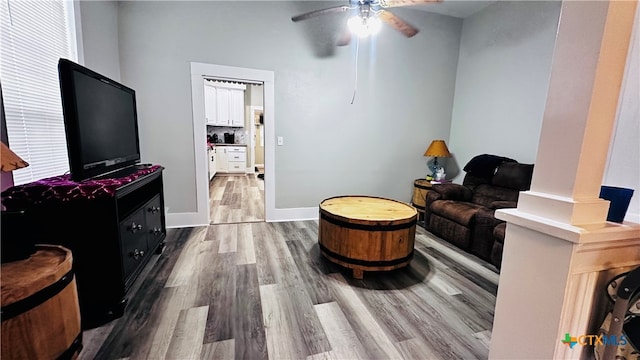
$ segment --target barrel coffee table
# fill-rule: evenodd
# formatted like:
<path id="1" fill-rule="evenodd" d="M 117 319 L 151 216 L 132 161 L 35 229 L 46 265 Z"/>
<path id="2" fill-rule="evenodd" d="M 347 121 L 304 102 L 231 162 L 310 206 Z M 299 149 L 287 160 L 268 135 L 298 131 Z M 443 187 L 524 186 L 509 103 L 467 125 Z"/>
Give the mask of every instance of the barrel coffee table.
<path id="1" fill-rule="evenodd" d="M 362 279 L 364 271 L 386 271 L 400 268 L 409 265 L 413 255 L 417 217 L 417 210 L 409 205 L 399 201 L 377 197 L 365 196 L 339 196 L 326 199 L 321 202 L 319 208 L 320 215 L 318 239 L 322 255 L 330 261 L 353 270 L 353 278 Z"/>

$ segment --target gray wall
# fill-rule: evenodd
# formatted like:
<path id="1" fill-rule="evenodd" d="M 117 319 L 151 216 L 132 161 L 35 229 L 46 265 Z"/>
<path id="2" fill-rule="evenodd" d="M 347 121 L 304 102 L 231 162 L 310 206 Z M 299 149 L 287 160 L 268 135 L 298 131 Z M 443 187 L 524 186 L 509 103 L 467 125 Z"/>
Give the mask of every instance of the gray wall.
<path id="1" fill-rule="evenodd" d="M 190 61 L 275 71 L 275 135 L 284 137 L 284 145 L 275 149 L 275 170 L 276 186 L 276 208 L 317 206 L 323 198 L 343 194 L 362 194 L 384 196 L 409 202 L 414 179 L 426 175 L 425 158 L 421 155 L 434 137 L 448 139 L 461 27 L 461 19 L 403 9 L 393 9 L 395 13 L 422 30 L 416 37 L 408 39 L 386 26 L 374 42 L 363 41 L 360 47 L 358 90 L 354 105 L 350 104 L 353 88 L 355 46 L 336 48 L 332 41 L 338 34 L 332 27 L 340 17 L 327 17 L 294 24 L 289 17 L 305 12 L 344 3 L 318 2 L 195 2 L 144 1 L 119 3 L 118 10 L 120 62 L 122 81 L 137 91 L 143 161 L 165 165 L 165 195 L 170 214 L 195 211 L 194 157 L 189 65 Z"/>
<path id="2" fill-rule="evenodd" d="M 188 63 L 192 61 L 274 70 L 276 74 L 276 133 L 285 137 L 285 146 L 276 149 L 277 207 L 315 206 L 320 198 L 341 193 L 369 193 L 409 200 L 412 179 L 426 174 L 424 150 L 432 139 L 445 138 L 455 158 L 445 159 L 448 176 L 455 175 L 473 155 L 486 152 L 507 155 L 526 163 L 535 161 L 560 2 L 499 2 L 464 20 L 397 9 L 393 10 L 423 30 L 417 37 L 407 40 L 385 27 L 373 50 L 367 40 L 361 46 L 358 91 L 354 105 L 348 105 L 352 92 L 354 46 L 337 49 L 330 44 L 338 17 L 327 17 L 296 24 L 289 21 L 291 15 L 335 5 L 331 3 L 238 2 L 190 3 L 145 2 L 127 3 L 81 1 L 86 65 L 117 79 L 120 75 L 119 51 L 122 51 L 123 82 L 136 89 L 141 100 L 141 137 L 144 160 L 168 166 L 165 187 L 171 212 L 191 211 L 194 205 L 193 152 Z M 629 211 L 633 221 L 640 221 L 638 111 L 637 51 L 639 39 L 636 19 L 634 69 L 626 75 L 610 156 L 603 183 L 637 189 Z M 456 90 L 451 123 L 450 116 L 452 85 L 455 80 Z M 459 66 L 456 47 L 461 30 Z M 457 79 L 451 69 L 457 67 Z"/>
<path id="3" fill-rule="evenodd" d="M 248 105 L 259 106 L 263 106 L 264 104 L 263 93 L 263 87 L 258 85 L 250 85 L 248 86 L 249 92 L 250 104 Z"/>
<path id="4" fill-rule="evenodd" d="M 449 148 L 456 158 L 448 159 L 447 174 L 460 170 L 475 154 L 492 153 L 511 157 L 522 162 L 531 163 L 535 161 L 546 98 L 557 25 L 560 14 L 560 1 L 555 1 L 541 2 L 499 2 L 464 20 L 462 34 Z M 631 188 L 636 190 L 627 214 L 627 221 L 640 222 L 640 148 L 638 141 L 640 134 L 640 82 L 638 74 L 640 40 L 638 18 L 636 13 L 636 22 L 630 48 L 618 112 L 603 184 Z M 460 172 L 455 181 L 460 183 L 465 172 Z"/>
<path id="5" fill-rule="evenodd" d="M 89 68 L 119 82 L 120 78 L 119 48 L 118 41 L 118 21 L 117 2 L 111 1 L 80 1 L 80 9 L 82 29 L 82 44 L 84 56 L 84 65 Z"/>
<path id="6" fill-rule="evenodd" d="M 560 1 L 535 2 L 517 2 L 498 2 L 464 20 L 462 33 L 449 148 L 456 158 L 449 160 L 451 170 L 460 169 L 475 155 L 488 153 L 510 157 L 524 163 L 535 163 L 547 92 L 553 51 L 560 10 Z M 455 182 L 461 182 L 464 172 L 460 171 Z"/>

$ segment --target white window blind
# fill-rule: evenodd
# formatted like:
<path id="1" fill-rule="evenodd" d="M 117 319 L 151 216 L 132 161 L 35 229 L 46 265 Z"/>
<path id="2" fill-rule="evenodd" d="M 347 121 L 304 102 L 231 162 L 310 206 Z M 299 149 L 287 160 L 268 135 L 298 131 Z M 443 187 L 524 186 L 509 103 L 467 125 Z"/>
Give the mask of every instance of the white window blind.
<path id="1" fill-rule="evenodd" d="M 61 175 L 69 170 L 57 66 L 60 57 L 76 61 L 73 31 L 72 2 L 63 1 L 33 1 L 5 0 L 0 5 L 1 19 L 0 72 L 9 147 L 31 165 L 13 172 L 15 186 L 48 177 Z"/>

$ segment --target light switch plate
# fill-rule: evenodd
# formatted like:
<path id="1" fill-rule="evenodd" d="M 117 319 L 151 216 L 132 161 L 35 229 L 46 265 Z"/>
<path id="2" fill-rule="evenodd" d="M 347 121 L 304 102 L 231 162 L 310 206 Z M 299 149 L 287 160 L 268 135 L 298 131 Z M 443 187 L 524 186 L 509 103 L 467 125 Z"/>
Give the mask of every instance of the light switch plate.
<path id="1" fill-rule="evenodd" d="M 282 136 L 278 136 L 277 139 L 277 144 L 278 146 L 282 146 L 283 144 L 283 138 Z"/>

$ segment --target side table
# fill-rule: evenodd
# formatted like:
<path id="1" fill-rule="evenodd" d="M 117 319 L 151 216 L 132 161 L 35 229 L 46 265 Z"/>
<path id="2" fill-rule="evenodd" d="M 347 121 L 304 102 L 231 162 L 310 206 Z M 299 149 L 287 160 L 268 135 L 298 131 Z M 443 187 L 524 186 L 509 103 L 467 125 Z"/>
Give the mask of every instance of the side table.
<path id="1" fill-rule="evenodd" d="M 414 187 L 412 200 L 411 204 L 418 212 L 418 221 L 424 221 L 425 206 L 425 202 L 428 191 L 430 190 L 432 186 L 431 182 L 425 179 L 416 179 L 414 182 Z"/>
<path id="2" fill-rule="evenodd" d="M 36 245 L 36 251 L 28 259 L 3 263 L 1 267 L 1 338 L 1 359 L 75 359 L 82 348 L 81 320 L 75 278 L 72 269 L 72 252 L 62 246 L 50 245 Z"/>

